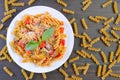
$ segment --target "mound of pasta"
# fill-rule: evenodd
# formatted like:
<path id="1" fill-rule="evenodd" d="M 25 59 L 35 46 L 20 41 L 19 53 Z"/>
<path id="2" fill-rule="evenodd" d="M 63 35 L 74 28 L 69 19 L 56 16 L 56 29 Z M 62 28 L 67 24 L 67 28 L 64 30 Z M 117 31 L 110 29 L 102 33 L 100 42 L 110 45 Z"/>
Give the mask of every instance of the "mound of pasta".
<path id="1" fill-rule="evenodd" d="M 62 58 L 65 53 L 66 49 L 66 45 L 65 47 L 66 42 L 65 39 L 66 39 L 66 35 L 64 31 L 64 22 L 53 17 L 49 12 L 44 12 L 46 13 L 35 14 L 37 15 L 32 15 L 28 14 L 23 17 L 22 20 L 17 21 L 17 23 L 14 29 L 13 34 L 15 36 L 14 39 L 10 44 L 15 52 L 15 53 L 19 54 L 23 58 L 22 62 L 31 62 L 39 66 L 50 66 L 52 62 L 53 62 Z"/>

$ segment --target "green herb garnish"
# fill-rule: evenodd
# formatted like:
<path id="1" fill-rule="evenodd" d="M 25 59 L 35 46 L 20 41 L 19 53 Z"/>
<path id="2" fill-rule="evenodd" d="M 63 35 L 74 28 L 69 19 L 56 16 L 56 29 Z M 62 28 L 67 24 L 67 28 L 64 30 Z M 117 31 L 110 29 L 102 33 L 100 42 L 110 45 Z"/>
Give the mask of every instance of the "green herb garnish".
<path id="1" fill-rule="evenodd" d="M 31 41 L 26 44 L 25 49 L 28 50 L 33 50 L 40 45 L 42 41 L 46 41 L 53 35 L 54 31 L 54 27 L 52 27 L 48 29 L 43 33 L 42 38 L 38 37 L 39 41 Z"/>

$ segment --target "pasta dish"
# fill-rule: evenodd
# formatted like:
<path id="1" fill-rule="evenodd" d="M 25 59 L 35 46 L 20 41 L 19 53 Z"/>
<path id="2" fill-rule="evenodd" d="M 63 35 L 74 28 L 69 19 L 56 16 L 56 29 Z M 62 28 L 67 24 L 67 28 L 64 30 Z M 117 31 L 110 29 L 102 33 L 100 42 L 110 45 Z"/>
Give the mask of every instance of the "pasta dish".
<path id="1" fill-rule="evenodd" d="M 23 16 L 22 20 L 17 21 L 14 31 L 13 30 L 14 40 L 9 44 L 11 45 L 13 50 L 23 58 L 22 61 L 23 62 L 31 62 L 37 65 L 38 66 L 50 66 L 52 62 L 53 62 L 62 58 L 66 50 L 66 42 L 65 40 L 67 36 L 66 35 L 64 31 L 64 22 L 53 17 L 49 12 L 44 12 L 46 13 L 42 13 L 34 15 L 27 14 Z"/>

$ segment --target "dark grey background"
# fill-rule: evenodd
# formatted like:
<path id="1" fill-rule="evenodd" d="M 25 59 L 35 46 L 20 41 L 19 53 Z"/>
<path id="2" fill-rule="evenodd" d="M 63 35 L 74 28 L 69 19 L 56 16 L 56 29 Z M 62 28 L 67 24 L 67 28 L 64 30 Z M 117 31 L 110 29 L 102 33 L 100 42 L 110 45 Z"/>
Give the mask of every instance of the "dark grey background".
<path id="1" fill-rule="evenodd" d="M 116 18 L 117 14 L 114 14 L 113 12 L 112 5 L 109 6 L 105 8 L 101 8 L 101 5 L 108 0 L 92 0 L 92 5 L 86 10 L 88 11 L 82 11 L 81 9 L 82 7 L 81 2 L 84 0 L 64 0 L 67 4 L 68 2 L 68 9 L 71 9 L 75 11 L 75 14 L 73 15 L 62 13 L 69 19 L 75 16 L 78 26 L 79 34 L 86 32 L 93 38 L 101 36 L 101 34 L 97 31 L 103 27 L 102 22 L 101 22 L 97 24 L 93 22 L 91 22 L 88 18 L 88 16 L 92 16 L 101 15 L 105 16 L 109 18 L 112 17 Z M 22 74 L 21 73 L 21 68 L 17 65 L 14 62 L 10 63 L 6 60 L 4 61 L 0 61 L 0 80 L 25 80 Z M 83 78 L 85 80 L 100 80 L 100 78 L 96 76 L 97 65 L 92 62 L 92 60 L 88 59 L 83 59 L 81 56 L 79 60 L 75 62 L 78 65 L 84 65 L 85 63 L 89 63 L 91 64 L 89 69 L 87 73 L 87 75 L 83 75 L 81 71 L 79 76 Z M 56 3 L 56 0 L 36 0 L 36 1 L 32 6 L 38 5 L 42 5 L 51 7 L 56 9 L 60 11 L 64 8 L 64 7 Z M 24 9 L 28 8 L 27 2 L 29 0 L 17 0 L 20 2 L 24 2 L 26 3 L 24 7 L 14 7 L 10 6 L 10 9 L 15 8 L 17 9 L 17 12 L 13 14 L 13 17 L 11 19 L 4 23 L 4 27 L 0 32 L 6 35 L 7 32 L 6 29 L 9 25 L 12 20 L 18 13 Z M 117 42 L 115 43 L 111 43 L 112 46 L 108 48 L 100 41 L 93 46 L 98 47 L 100 47 L 106 54 L 107 56 L 107 58 L 110 51 L 115 51 L 117 47 Z M 64 80 L 64 76 L 59 73 L 58 70 L 57 70 L 47 73 L 47 80 Z M 80 46 L 80 44 L 81 40 L 76 38 L 75 39 L 74 48 L 72 53 L 70 57 L 70 58 L 76 56 L 75 51 L 75 50 L 82 49 Z M 4 17 L 3 12 L 5 11 L 4 8 L 4 0 L 0 0 L 0 20 Z M 89 28 L 87 29 L 89 30 L 84 30 L 80 22 L 81 17 L 82 18 L 84 17 L 87 22 Z M 3 67 L 5 66 L 8 66 L 10 70 L 14 73 L 14 76 L 10 77 L 3 71 Z M 64 68 L 68 74 L 69 72 L 69 75 L 73 75 L 74 74 L 71 63 L 68 67 L 69 68 L 65 69 L 62 65 L 63 70 Z M 101 65 L 103 64 L 100 54 L 98 53 L 87 51 L 90 52 L 92 54 L 94 54 L 98 60 L 99 60 Z M 120 64 L 117 64 L 112 68 L 115 73 L 120 73 Z M 33 80 L 44 80 L 41 75 L 42 74 L 35 74 Z M 0 39 L 0 49 L 7 43 L 4 40 Z M 106 80 L 120 80 L 120 79 L 111 77 L 107 77 Z M 120 12 L 120 0 L 115 0 L 113 1 L 117 1 L 119 9 L 119 14 Z M 115 26 L 112 21 L 112 23 L 110 23 L 111 27 Z M 120 32 L 116 32 L 119 34 L 120 36 Z M 30 73 L 29 71 L 28 74 Z M 118 26 L 120 26 L 119 24 Z"/>

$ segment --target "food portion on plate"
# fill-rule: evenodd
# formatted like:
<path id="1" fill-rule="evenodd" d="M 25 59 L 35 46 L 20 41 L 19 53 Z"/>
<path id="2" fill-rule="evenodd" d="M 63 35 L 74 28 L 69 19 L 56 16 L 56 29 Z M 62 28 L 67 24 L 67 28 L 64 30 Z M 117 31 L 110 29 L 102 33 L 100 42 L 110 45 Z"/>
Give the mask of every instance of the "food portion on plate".
<path id="1" fill-rule="evenodd" d="M 45 13 L 41 13 L 34 15 L 32 15 L 28 14 L 24 15 L 22 19 L 18 21 L 16 21 L 16 25 L 12 33 L 13 33 L 14 37 L 13 41 L 10 42 L 10 44 L 15 53 L 19 54 L 22 58 L 22 62 L 31 62 L 37 65 L 38 66 L 50 66 L 52 62 L 53 62 L 57 60 L 62 58 L 66 51 L 66 37 L 67 37 L 64 31 L 64 22 L 54 17 L 48 12 L 43 12 Z"/>

